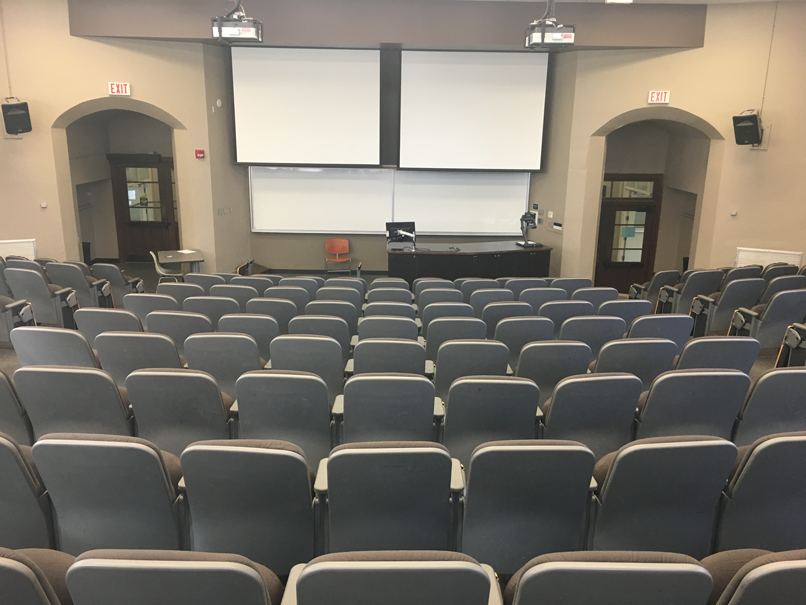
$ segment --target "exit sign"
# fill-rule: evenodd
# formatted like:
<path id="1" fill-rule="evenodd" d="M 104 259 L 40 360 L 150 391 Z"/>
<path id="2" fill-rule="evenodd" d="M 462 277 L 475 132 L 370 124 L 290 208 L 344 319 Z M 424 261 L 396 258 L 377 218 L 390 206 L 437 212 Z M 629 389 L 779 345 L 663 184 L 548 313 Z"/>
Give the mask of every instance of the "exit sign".
<path id="1" fill-rule="evenodd" d="M 648 104 L 669 104 L 670 100 L 670 91 L 650 91 L 648 97 Z"/>
<path id="2" fill-rule="evenodd" d="M 131 96 L 130 84 L 128 83 L 108 82 L 108 94 L 111 96 Z"/>

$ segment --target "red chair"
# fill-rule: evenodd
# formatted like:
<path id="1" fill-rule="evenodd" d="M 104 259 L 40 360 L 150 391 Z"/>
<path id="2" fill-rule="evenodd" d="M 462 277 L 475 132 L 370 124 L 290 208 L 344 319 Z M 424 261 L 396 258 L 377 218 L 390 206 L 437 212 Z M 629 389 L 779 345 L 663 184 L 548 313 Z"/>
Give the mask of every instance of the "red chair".
<path id="1" fill-rule="evenodd" d="M 342 256 L 349 254 L 349 240 L 341 238 L 333 238 L 326 240 L 326 255 L 325 263 L 326 267 L 326 276 L 332 272 L 339 272 L 346 271 L 350 276 L 352 271 L 351 264 L 351 258 L 348 256 Z M 330 263 L 347 263 L 347 269 L 340 269 L 330 270 Z M 337 264 L 336 266 L 345 266 Z"/>

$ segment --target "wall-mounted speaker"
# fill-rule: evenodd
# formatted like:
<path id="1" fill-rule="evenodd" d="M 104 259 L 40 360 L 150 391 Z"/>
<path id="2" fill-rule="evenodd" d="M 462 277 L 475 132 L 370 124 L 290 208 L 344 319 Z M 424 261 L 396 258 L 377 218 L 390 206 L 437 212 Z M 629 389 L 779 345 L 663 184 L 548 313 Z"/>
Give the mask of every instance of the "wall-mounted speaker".
<path id="1" fill-rule="evenodd" d="M 737 116 L 733 116 L 733 124 L 736 142 L 739 145 L 758 145 L 762 142 L 763 130 L 760 116 L 758 110 L 752 109 L 743 112 Z"/>
<path id="2" fill-rule="evenodd" d="M 28 106 L 27 102 L 8 103 L 1 105 L 6 134 L 15 135 L 31 132 L 32 128 Z"/>

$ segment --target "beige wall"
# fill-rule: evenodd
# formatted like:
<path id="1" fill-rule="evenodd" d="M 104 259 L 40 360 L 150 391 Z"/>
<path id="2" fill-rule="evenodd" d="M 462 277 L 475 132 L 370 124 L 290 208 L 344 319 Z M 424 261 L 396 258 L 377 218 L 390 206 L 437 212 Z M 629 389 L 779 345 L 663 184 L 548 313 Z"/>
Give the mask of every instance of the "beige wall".
<path id="1" fill-rule="evenodd" d="M 630 124 L 615 131 L 607 136 L 607 150 L 605 166 L 605 173 L 628 174 L 664 174 L 666 169 L 669 134 L 651 121 Z"/>

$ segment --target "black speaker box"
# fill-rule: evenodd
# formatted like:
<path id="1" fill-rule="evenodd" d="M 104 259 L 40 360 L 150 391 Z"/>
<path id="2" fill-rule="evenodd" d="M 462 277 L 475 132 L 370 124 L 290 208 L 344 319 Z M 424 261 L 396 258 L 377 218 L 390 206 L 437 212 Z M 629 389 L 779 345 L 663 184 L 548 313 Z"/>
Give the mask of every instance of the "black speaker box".
<path id="1" fill-rule="evenodd" d="M 737 116 L 733 116 L 733 122 L 736 144 L 741 145 L 759 145 L 762 141 L 763 130 L 761 122 L 760 116 L 757 110 L 748 110 Z"/>
<path id="2" fill-rule="evenodd" d="M 28 106 L 28 103 L 21 103 L 16 103 L 2 104 L 2 113 L 6 132 L 11 135 L 16 135 L 24 133 L 31 132 L 32 128 Z"/>

